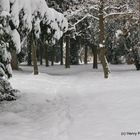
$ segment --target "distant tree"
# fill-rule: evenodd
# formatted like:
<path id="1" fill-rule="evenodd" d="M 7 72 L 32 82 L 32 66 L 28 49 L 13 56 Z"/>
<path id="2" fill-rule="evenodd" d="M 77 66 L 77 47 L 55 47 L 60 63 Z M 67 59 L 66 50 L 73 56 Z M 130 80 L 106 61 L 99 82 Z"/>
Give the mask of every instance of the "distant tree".
<path id="1" fill-rule="evenodd" d="M 91 44 L 95 44 L 92 46 L 98 46 L 98 52 L 100 52 L 100 46 L 99 48 L 100 40 L 99 35 L 100 31 L 98 27 L 102 27 L 100 26 L 98 26 L 101 20 L 99 19 L 102 19 L 97 16 L 100 14 L 101 9 L 101 5 L 102 1 L 96 0 L 87 0 L 79 1 L 77 0 L 76 3 L 78 4 L 72 4 L 70 5 L 68 10 L 65 12 L 70 23 L 73 28 L 74 28 L 77 35 L 81 35 L 81 36 L 85 34 L 87 35 L 87 38 Z M 128 1 L 114 0 L 110 1 L 109 0 L 105 1 L 102 2 L 104 2 L 103 15 L 102 20 L 103 18 L 104 30 L 104 42 L 105 52 L 105 56 L 107 55 L 108 51 L 106 51 L 111 45 L 113 41 L 113 38 L 115 34 L 116 30 L 120 29 L 118 28 L 123 28 L 123 26 L 127 26 L 128 25 L 128 21 L 133 18 L 135 14 L 134 14 L 136 9 L 135 9 L 137 1 L 136 0 L 132 1 Z M 87 20 L 89 24 L 85 24 L 87 23 Z M 90 35 L 89 33 L 90 31 Z"/>

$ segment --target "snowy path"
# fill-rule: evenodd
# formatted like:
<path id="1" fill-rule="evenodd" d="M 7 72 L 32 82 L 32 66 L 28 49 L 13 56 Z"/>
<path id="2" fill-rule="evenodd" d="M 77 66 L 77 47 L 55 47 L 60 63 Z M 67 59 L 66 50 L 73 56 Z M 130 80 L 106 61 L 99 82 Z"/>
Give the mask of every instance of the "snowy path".
<path id="1" fill-rule="evenodd" d="M 47 68 L 47 75 L 45 66 L 39 69 L 42 73 L 38 76 L 31 75 L 31 68 L 23 67 L 24 72 L 14 72 L 14 76 L 11 80 L 12 84 L 22 92 L 21 98 L 14 102 L 4 102 L 0 104 L 0 140 L 133 140 L 140 140 L 140 135 L 135 136 L 133 135 L 121 136 L 121 132 L 136 132 L 140 131 L 140 72 L 136 71 L 135 70 L 134 66 L 126 66 L 122 65 L 118 66 L 111 66 L 112 72 L 108 80 L 104 79 L 100 67 L 99 70 L 92 70 L 91 65 L 86 66 L 82 65 L 80 66 L 73 66 L 70 70 L 65 70 L 62 66 L 58 66 Z"/>

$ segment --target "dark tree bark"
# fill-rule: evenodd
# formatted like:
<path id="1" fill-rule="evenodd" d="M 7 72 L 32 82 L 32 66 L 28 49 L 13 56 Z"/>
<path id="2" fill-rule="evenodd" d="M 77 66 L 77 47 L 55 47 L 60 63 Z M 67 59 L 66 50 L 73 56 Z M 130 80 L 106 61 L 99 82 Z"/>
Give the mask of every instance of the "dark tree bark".
<path id="1" fill-rule="evenodd" d="M 11 66 L 13 70 L 18 70 L 19 69 L 17 57 L 16 50 L 14 48 L 11 52 L 12 59 L 11 62 Z"/>
<path id="2" fill-rule="evenodd" d="M 95 46 L 92 46 L 93 59 L 93 69 L 97 69 L 98 68 L 97 57 L 97 46 L 93 45 Z"/>
<path id="3" fill-rule="evenodd" d="M 88 47 L 89 46 L 85 45 L 85 51 L 84 60 L 84 64 L 87 64 L 88 52 Z"/>
<path id="4" fill-rule="evenodd" d="M 55 53 L 55 49 L 54 44 L 51 49 L 51 65 L 54 66 L 54 61 Z"/>
<path id="5" fill-rule="evenodd" d="M 70 64 L 74 65 L 78 65 L 79 63 L 78 49 L 79 46 L 78 39 L 76 36 L 76 41 L 74 38 L 70 38 Z"/>
<path id="6" fill-rule="evenodd" d="M 31 51 L 32 53 L 31 45 L 32 44 L 28 43 L 28 52 L 27 65 L 30 66 L 32 65 L 32 56 Z"/>
<path id="7" fill-rule="evenodd" d="M 70 35 L 67 34 L 66 37 L 66 52 L 65 65 L 66 68 L 70 68 Z"/>
<path id="8" fill-rule="evenodd" d="M 104 78 L 108 78 L 109 72 L 108 64 L 105 54 L 106 50 L 105 52 L 104 41 L 104 19 L 103 15 L 104 11 L 103 13 L 104 9 L 104 0 L 100 0 L 99 13 L 99 54 L 98 52 L 99 58 L 100 60 L 103 68 L 104 74 Z"/>
<path id="9" fill-rule="evenodd" d="M 45 47 L 41 45 L 44 43 L 40 43 L 39 47 L 39 51 L 40 57 L 39 55 L 40 61 L 40 65 L 43 65 L 43 60 L 42 62 L 43 58 L 43 47 Z"/>
<path id="10" fill-rule="evenodd" d="M 48 45 L 49 44 L 45 43 L 44 54 L 45 52 L 45 64 L 47 68 L 49 66 L 49 62 L 48 51 Z"/>
<path id="11" fill-rule="evenodd" d="M 33 65 L 34 75 L 38 75 L 38 68 L 37 61 L 36 48 L 35 38 L 33 32 L 32 34 L 32 57 Z"/>
<path id="12" fill-rule="evenodd" d="M 63 36 L 60 40 L 60 45 L 61 57 L 60 64 L 63 65 Z"/>
<path id="13" fill-rule="evenodd" d="M 139 43 L 140 41 L 140 0 L 139 1 Z M 140 47 L 140 46 L 139 45 L 139 47 Z"/>
<path id="14" fill-rule="evenodd" d="M 77 50 L 77 59 L 78 65 L 80 60 L 80 56 L 79 52 L 82 47 L 82 43 L 81 39 L 82 41 L 81 36 L 78 36 L 77 39 L 78 40 L 77 47 L 78 45 Z"/>

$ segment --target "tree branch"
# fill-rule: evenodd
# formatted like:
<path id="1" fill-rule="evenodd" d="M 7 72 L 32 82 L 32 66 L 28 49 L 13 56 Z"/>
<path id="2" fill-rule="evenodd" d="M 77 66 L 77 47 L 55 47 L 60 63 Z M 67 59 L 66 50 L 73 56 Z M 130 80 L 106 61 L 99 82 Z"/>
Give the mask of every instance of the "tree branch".
<path id="1" fill-rule="evenodd" d="M 127 15 L 134 14 L 134 12 L 119 12 L 117 13 L 111 13 L 103 17 L 105 18 L 103 19 L 108 18 L 112 16 Z"/>

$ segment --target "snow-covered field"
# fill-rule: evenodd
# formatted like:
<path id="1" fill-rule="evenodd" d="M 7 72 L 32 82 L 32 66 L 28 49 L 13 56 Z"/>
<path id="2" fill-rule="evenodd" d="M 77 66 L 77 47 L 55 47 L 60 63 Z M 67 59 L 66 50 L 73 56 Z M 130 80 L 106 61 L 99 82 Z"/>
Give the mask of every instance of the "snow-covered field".
<path id="1" fill-rule="evenodd" d="M 66 69 L 61 66 L 56 66 L 48 68 L 44 67 L 39 67 L 41 73 L 37 76 L 32 75 L 32 68 L 30 67 L 22 66 L 23 71 L 15 71 L 12 79 L 10 80 L 13 86 L 21 91 L 21 97 L 17 101 L 0 103 L 0 140 L 139 140 L 140 138 L 140 71 L 135 71 L 135 67 L 132 65 L 111 65 L 111 72 L 109 79 L 104 79 L 101 66 L 98 70 L 93 70 L 91 64 L 87 65 L 72 66 L 71 69 Z"/>

